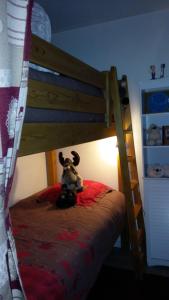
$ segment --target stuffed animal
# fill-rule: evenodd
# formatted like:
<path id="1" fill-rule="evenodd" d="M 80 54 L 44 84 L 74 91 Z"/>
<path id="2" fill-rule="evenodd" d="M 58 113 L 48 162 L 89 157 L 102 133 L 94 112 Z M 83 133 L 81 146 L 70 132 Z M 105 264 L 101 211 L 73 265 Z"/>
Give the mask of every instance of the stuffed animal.
<path id="1" fill-rule="evenodd" d="M 73 190 L 80 191 L 83 189 L 83 181 L 81 177 L 76 170 L 75 167 L 76 166 L 78 165 L 80 161 L 80 157 L 78 153 L 74 151 L 70 152 L 73 156 L 73 162 L 72 160 L 68 158 L 64 159 L 62 152 L 59 152 L 59 161 L 60 163 L 63 167 L 62 181 L 62 185 L 69 190 Z"/>
<path id="2" fill-rule="evenodd" d="M 60 197 L 56 200 L 56 205 L 61 208 L 66 208 L 72 206 L 76 204 L 76 193 L 82 191 L 83 189 L 83 182 L 82 178 L 78 173 L 75 168 L 79 163 L 80 161 L 80 157 L 78 153 L 74 151 L 70 152 L 73 156 L 73 160 L 72 160 L 68 158 L 64 159 L 62 152 L 59 152 L 59 161 L 60 163 L 63 167 L 62 179 L 61 181 L 62 185 L 62 189 Z"/>
<path id="3" fill-rule="evenodd" d="M 159 178 L 163 177 L 165 173 L 164 172 L 164 167 L 162 165 L 158 164 L 153 164 L 155 165 L 149 165 L 147 168 L 147 175 L 148 177 Z"/>
<path id="4" fill-rule="evenodd" d="M 75 190 L 71 190 L 73 191 L 66 189 L 63 185 L 62 188 L 60 195 L 57 200 L 56 202 L 56 206 L 59 208 L 68 208 L 75 205 L 76 203 L 76 192 Z"/>
<path id="5" fill-rule="evenodd" d="M 162 141 L 161 128 L 159 127 L 155 124 L 151 124 L 147 130 L 146 130 L 148 135 L 147 140 L 147 145 L 161 145 L 162 143 Z"/>

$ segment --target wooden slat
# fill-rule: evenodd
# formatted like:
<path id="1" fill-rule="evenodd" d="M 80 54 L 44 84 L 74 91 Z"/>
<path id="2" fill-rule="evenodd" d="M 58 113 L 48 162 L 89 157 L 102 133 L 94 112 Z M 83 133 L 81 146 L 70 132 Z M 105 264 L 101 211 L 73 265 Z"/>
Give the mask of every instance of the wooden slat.
<path id="1" fill-rule="evenodd" d="M 128 162 L 135 162 L 136 159 L 135 156 L 129 155 L 126 157 L 128 158 Z"/>
<path id="2" fill-rule="evenodd" d="M 65 88 L 49 84 L 40 81 L 34 80 L 29 80 L 28 87 L 28 95 L 27 106 L 40 108 L 55 109 L 60 109 L 74 111 L 84 112 L 105 113 L 106 111 L 106 103 L 104 99 L 99 97 L 87 95 L 77 91 L 73 91 Z"/>
<path id="3" fill-rule="evenodd" d="M 134 205 L 134 212 L 135 218 L 137 218 L 142 208 L 141 203 L 137 203 L 135 204 Z"/>
<path id="4" fill-rule="evenodd" d="M 133 134 L 132 129 L 128 129 L 124 130 L 124 133 L 127 134 Z"/>
<path id="5" fill-rule="evenodd" d="M 51 150 L 53 151 L 48 151 L 45 153 L 46 159 L 46 166 L 47 176 L 47 180 L 48 186 L 54 185 L 57 181 L 57 177 L 56 164 L 57 166 L 56 157 L 56 150 Z"/>
<path id="6" fill-rule="evenodd" d="M 123 230 L 121 234 L 121 247 L 123 250 L 123 251 L 127 249 L 129 249 L 129 231 L 128 226 L 124 226 Z M 122 172 L 120 164 L 119 152 L 118 154 L 118 159 L 117 157 L 118 161 L 118 190 L 122 192 L 123 192 L 123 187 L 122 176 Z M 128 225 L 127 218 L 127 214 L 126 212 L 124 219 L 125 217 L 125 222 L 124 224 Z"/>
<path id="7" fill-rule="evenodd" d="M 109 78 L 110 74 L 109 72 L 105 72 L 103 73 L 105 77 L 106 87 L 104 92 L 106 104 L 106 121 L 107 127 L 111 127 L 112 125 L 113 120 L 112 117 L 113 112 L 112 103 L 110 95 L 110 80 Z"/>
<path id="8" fill-rule="evenodd" d="M 27 124 L 25 123 L 23 127 L 22 134 L 21 142 L 19 152 L 19 156 L 22 156 L 35 153 L 47 151 L 72 145 L 75 145 L 91 141 L 108 137 L 115 135 L 115 131 L 114 127 L 110 128 L 105 128 L 105 124 L 99 123 L 62 123 L 58 124 L 52 123 L 35 123 Z"/>
<path id="9" fill-rule="evenodd" d="M 131 121 L 131 117 L 130 106 L 128 106 L 130 105 L 126 106 L 122 113 L 123 115 L 123 121 L 124 119 L 123 125 L 123 129 L 126 130 L 130 130 L 128 129 L 132 128 Z"/>
<path id="10" fill-rule="evenodd" d="M 131 180 L 131 190 L 134 190 L 138 185 L 138 180 Z"/>
<path id="11" fill-rule="evenodd" d="M 100 72 L 69 54 L 49 43 L 34 35 L 32 35 L 32 39 L 31 58 L 30 57 L 31 62 L 42 66 L 55 71 L 90 84 L 91 84 L 100 88 L 104 88 L 104 78 L 101 72 Z"/>

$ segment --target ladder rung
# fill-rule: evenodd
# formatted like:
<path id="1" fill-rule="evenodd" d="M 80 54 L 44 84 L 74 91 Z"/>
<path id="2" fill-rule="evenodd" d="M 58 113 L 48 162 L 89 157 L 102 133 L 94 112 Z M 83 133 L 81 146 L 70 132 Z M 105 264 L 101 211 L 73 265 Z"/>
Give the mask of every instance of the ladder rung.
<path id="1" fill-rule="evenodd" d="M 125 131 L 124 129 L 124 134 L 132 134 L 132 129 L 126 129 Z"/>
<path id="2" fill-rule="evenodd" d="M 135 204 L 134 205 L 134 212 L 135 218 L 137 218 L 140 212 L 142 207 L 140 203 L 139 204 L 137 203 Z"/>
<path id="3" fill-rule="evenodd" d="M 127 157 L 129 162 L 131 162 L 135 161 L 135 156 L 129 155 Z"/>
<path id="4" fill-rule="evenodd" d="M 131 189 L 134 190 L 138 184 L 138 180 L 131 180 Z"/>

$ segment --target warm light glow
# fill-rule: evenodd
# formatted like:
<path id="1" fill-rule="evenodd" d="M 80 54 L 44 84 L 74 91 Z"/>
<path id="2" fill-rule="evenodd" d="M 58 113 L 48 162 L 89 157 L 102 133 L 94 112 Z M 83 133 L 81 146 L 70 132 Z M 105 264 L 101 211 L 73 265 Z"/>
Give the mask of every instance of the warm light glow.
<path id="1" fill-rule="evenodd" d="M 104 139 L 98 141 L 98 145 L 100 154 L 100 158 L 109 165 L 111 164 L 113 166 L 117 166 L 117 158 L 118 152 L 117 141 L 117 137 L 115 136 L 113 137 L 112 137 Z"/>

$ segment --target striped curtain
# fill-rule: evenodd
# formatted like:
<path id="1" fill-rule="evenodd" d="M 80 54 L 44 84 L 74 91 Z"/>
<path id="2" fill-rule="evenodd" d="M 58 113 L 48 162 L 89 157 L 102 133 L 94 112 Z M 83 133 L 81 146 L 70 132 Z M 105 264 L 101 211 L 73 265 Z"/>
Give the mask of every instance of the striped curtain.
<path id="1" fill-rule="evenodd" d="M 31 35 L 30 30 L 30 26 L 32 6 L 32 0 L 0 0 L 0 300 L 25 299 L 21 281 L 19 276 L 18 265 L 14 241 L 11 229 L 8 205 L 9 193 L 11 188 L 16 161 L 17 153 L 19 146 L 22 126 L 25 110 L 27 91 L 28 67 L 28 62 L 30 46 L 30 41 Z"/>

